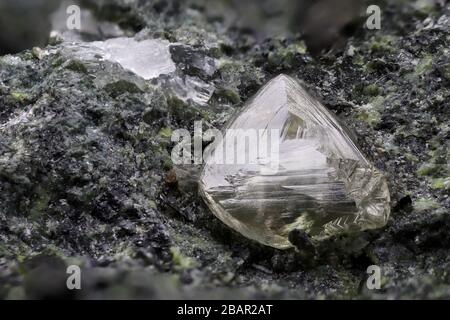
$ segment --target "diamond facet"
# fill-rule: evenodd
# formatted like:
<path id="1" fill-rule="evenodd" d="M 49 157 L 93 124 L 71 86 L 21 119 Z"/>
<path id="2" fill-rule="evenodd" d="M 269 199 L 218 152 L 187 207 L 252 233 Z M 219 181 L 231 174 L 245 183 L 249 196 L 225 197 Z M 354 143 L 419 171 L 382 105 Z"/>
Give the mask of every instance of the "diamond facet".
<path id="1" fill-rule="evenodd" d="M 290 232 L 297 229 L 304 231 L 314 240 L 319 240 L 335 235 L 382 227 L 386 224 L 390 210 L 390 196 L 386 180 L 380 171 L 370 164 L 331 112 L 315 99 L 294 79 L 285 75 L 280 75 L 266 84 L 247 104 L 226 128 L 225 132 L 251 129 L 265 132 L 271 130 L 279 133 L 279 143 L 275 149 L 280 153 L 277 159 L 258 156 L 256 163 L 219 163 L 214 156 L 221 150 L 228 150 L 233 145 L 238 154 L 249 154 L 253 148 L 252 143 L 238 145 L 239 136 L 224 133 L 224 138 L 211 144 L 200 180 L 200 192 L 213 213 L 226 224 L 247 237 L 266 245 L 282 249 L 294 246 L 288 239 Z"/>

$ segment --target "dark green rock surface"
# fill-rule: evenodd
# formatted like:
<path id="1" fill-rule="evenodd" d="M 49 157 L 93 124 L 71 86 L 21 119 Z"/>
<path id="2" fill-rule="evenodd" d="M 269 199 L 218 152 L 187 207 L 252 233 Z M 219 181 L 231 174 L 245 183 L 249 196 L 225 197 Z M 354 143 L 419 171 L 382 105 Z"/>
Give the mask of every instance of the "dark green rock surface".
<path id="1" fill-rule="evenodd" d="M 86 298 L 450 298 L 450 174 L 449 170 L 450 80 L 450 12 L 440 5 L 420 6 L 415 2 L 382 3 L 382 30 L 364 30 L 361 23 L 343 47 L 312 57 L 301 36 L 272 37 L 261 42 L 243 29 L 226 25 L 225 11 L 211 13 L 209 1 L 130 2 L 117 0 L 102 8 L 99 16 L 140 32 L 139 39 L 159 37 L 183 44 L 171 53 L 179 76 L 189 76 L 215 87 L 214 93 L 206 106 L 183 101 L 171 90 L 163 86 L 147 86 L 143 79 L 110 62 L 78 59 L 61 43 L 0 58 L 0 298 L 32 298 L 53 297 Z M 230 230 L 213 216 L 198 196 L 194 174 L 174 169 L 170 156 L 172 146 L 169 133 L 178 128 L 193 130 L 194 121 L 199 120 L 219 128 L 267 81 L 280 73 L 285 73 L 302 80 L 355 133 L 362 149 L 370 160 L 387 175 L 392 195 L 392 216 L 384 229 L 329 240 L 319 246 L 315 257 L 296 250 L 281 251 L 259 245 Z M 65 266 L 78 263 L 82 270 L 82 291 L 68 291 L 65 286 Z M 365 285 L 367 266 L 376 264 L 382 269 L 382 290 L 368 290 Z M 217 61 L 212 73 L 209 61 Z M 95 10 L 100 9 L 90 1 L 86 1 Z"/>

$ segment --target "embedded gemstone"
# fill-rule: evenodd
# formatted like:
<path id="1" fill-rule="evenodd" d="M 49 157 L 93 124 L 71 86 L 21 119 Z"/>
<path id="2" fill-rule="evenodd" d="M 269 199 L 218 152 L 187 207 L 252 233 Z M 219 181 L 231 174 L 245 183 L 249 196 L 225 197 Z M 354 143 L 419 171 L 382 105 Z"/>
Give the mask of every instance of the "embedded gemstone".
<path id="1" fill-rule="evenodd" d="M 243 108 L 241 112 L 226 126 L 222 139 L 217 139 L 204 151 L 207 156 L 200 180 L 200 192 L 212 212 L 227 225 L 249 238 L 269 246 L 282 249 L 293 247 L 288 235 L 294 230 L 301 230 L 316 242 L 331 236 L 382 227 L 386 224 L 390 210 L 390 196 L 386 180 L 382 173 L 368 161 L 333 114 L 307 92 L 298 81 L 285 75 L 280 75 L 266 84 Z"/>
<path id="2" fill-rule="evenodd" d="M 103 41 L 99 41 L 88 43 L 102 50 L 104 59 L 117 62 L 127 69 L 142 77 L 147 80 L 158 77 L 161 74 L 166 74 L 175 71 L 175 65 L 171 58 L 169 47 L 169 41 L 160 39 L 149 39 L 141 41 L 137 41 L 132 38 L 116 38 Z"/>

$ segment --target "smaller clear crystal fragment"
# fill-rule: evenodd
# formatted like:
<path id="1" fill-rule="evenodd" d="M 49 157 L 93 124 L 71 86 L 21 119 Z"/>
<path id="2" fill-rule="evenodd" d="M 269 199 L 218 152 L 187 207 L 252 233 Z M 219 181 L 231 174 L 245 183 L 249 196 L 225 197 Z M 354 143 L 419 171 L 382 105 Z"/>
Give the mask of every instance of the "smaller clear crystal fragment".
<path id="1" fill-rule="evenodd" d="M 125 69 L 130 71 L 146 80 L 154 79 L 163 74 L 168 74 L 176 71 L 176 66 L 171 57 L 170 49 L 170 42 L 162 39 L 150 39 L 138 41 L 133 38 L 126 38 L 122 37 L 101 41 L 74 43 L 66 43 L 63 48 L 65 54 L 90 62 L 102 60 L 117 63 Z"/>
<path id="2" fill-rule="evenodd" d="M 294 79 L 284 75 L 280 75 L 266 84 L 247 104 L 226 128 L 223 139 L 211 144 L 206 153 L 211 155 L 206 159 L 200 181 L 200 192 L 213 213 L 226 224 L 247 237 L 266 245 L 282 249 L 294 246 L 288 239 L 290 232 L 297 229 L 305 232 L 314 240 L 321 240 L 331 236 L 381 227 L 386 224 L 390 210 L 390 195 L 385 177 L 363 155 L 332 113 L 313 97 Z M 226 134 L 232 130 L 258 130 L 279 132 L 278 159 L 259 157 L 256 163 L 232 163 L 217 161 L 217 155 L 233 146 L 234 153 L 248 156 L 253 147 L 251 143 L 237 142 L 246 137 Z"/>
<path id="3" fill-rule="evenodd" d="M 159 39 L 150 39 L 141 41 L 137 41 L 132 38 L 116 38 L 103 41 L 90 42 L 89 45 L 100 49 L 103 59 L 119 63 L 122 66 L 147 80 L 158 77 L 161 74 L 166 74 L 175 71 L 176 67 L 172 59 L 169 49 L 170 41 Z"/>
<path id="4" fill-rule="evenodd" d="M 214 71 L 215 61 L 202 53 L 193 53 L 186 50 L 182 52 L 170 49 L 180 47 L 180 44 L 172 44 L 168 41 L 163 39 L 150 39 L 138 41 L 133 38 L 126 38 L 122 37 L 101 41 L 74 43 L 65 43 L 63 49 L 65 55 L 84 61 L 88 66 L 100 61 L 107 61 L 118 64 L 124 69 L 132 72 L 145 80 L 151 80 L 152 85 L 159 86 L 165 91 L 174 95 L 184 101 L 191 101 L 202 106 L 207 104 L 215 89 L 214 84 L 203 80 L 199 77 L 185 74 L 182 69 L 178 67 L 172 56 L 176 52 L 178 64 L 182 60 L 181 54 L 187 54 L 186 60 L 193 63 L 195 67 L 200 70 L 203 63 L 202 73 L 208 74 Z M 97 83 L 109 82 L 115 78 L 125 77 L 109 70 L 106 72 L 96 70 Z M 102 78 L 102 73 L 107 73 L 106 79 Z"/>

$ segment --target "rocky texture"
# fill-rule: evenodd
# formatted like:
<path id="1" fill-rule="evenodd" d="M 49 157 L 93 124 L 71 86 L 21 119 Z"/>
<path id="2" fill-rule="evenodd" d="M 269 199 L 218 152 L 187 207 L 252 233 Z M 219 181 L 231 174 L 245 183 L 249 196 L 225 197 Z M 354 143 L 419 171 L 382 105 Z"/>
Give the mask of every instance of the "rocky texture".
<path id="1" fill-rule="evenodd" d="M 449 151 L 450 18 L 448 9 L 427 2 L 383 3 L 382 29 L 376 32 L 359 28 L 343 49 L 322 54 L 313 59 L 300 36 L 276 37 L 260 42 L 250 33 L 238 28 L 222 29 L 223 16 L 207 14 L 205 1 L 162 1 L 150 2 L 113 0 L 99 11 L 99 5 L 90 0 L 83 2 L 101 18 L 118 24 L 124 29 L 140 31 L 136 39 L 162 38 L 178 44 L 171 52 L 177 71 L 148 82 L 115 63 L 98 59 L 80 60 L 64 42 L 0 58 L 0 298 L 68 297 L 73 298 L 243 297 L 302 298 L 450 298 Z M 330 239 L 312 251 L 280 251 L 257 244 L 232 231 L 215 218 L 200 199 L 191 171 L 175 169 L 170 159 L 172 130 L 180 128 L 193 129 L 193 121 L 202 119 L 209 125 L 220 127 L 268 80 L 283 72 L 304 81 L 329 109 L 335 112 L 356 135 L 364 154 L 387 175 L 393 203 L 391 218 L 384 229 Z M 65 287 L 65 265 L 78 264 L 82 269 L 82 291 L 69 291 Z M 365 286 L 366 268 L 374 263 L 382 269 L 382 290 L 368 291 Z M 201 91 L 207 86 L 212 91 L 206 103 L 179 94 Z M 291 242 L 302 243 L 302 234 L 292 234 Z"/>

